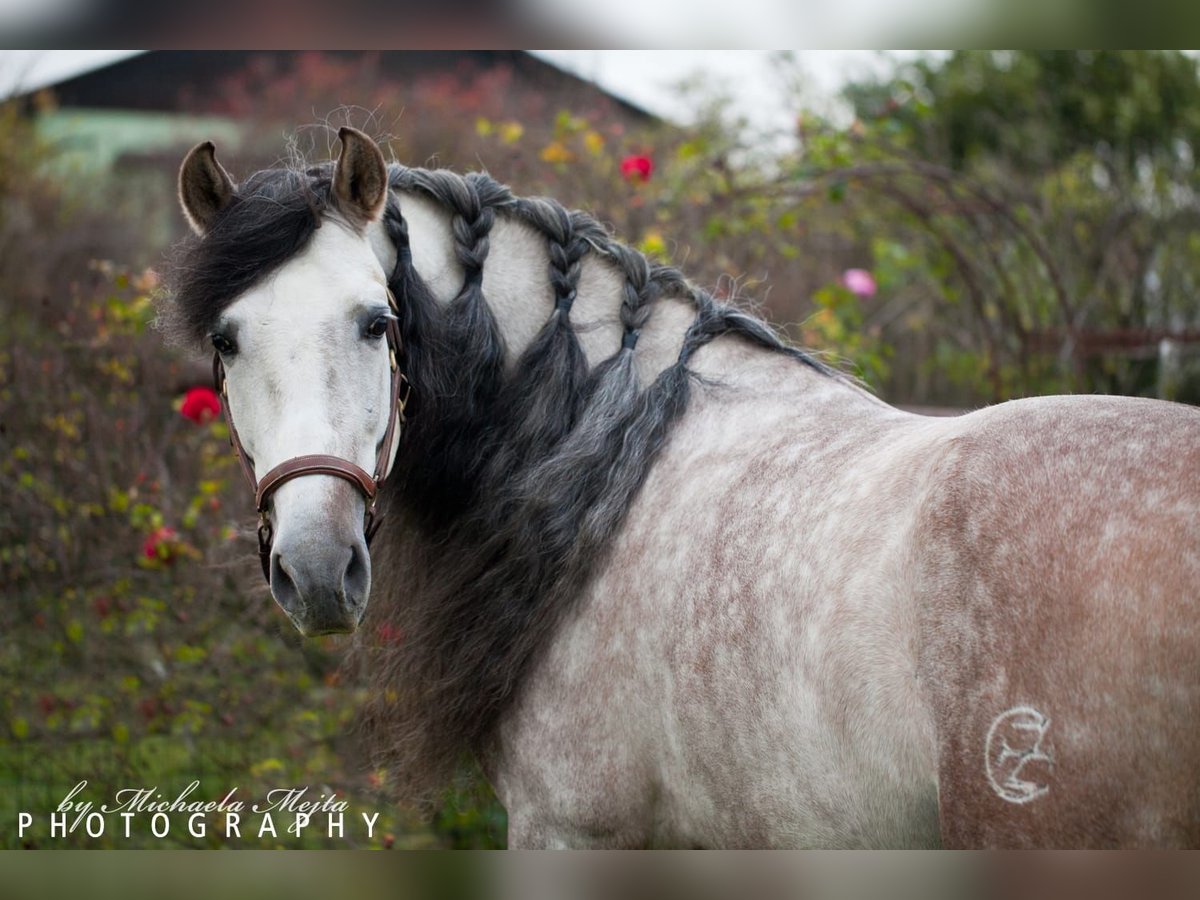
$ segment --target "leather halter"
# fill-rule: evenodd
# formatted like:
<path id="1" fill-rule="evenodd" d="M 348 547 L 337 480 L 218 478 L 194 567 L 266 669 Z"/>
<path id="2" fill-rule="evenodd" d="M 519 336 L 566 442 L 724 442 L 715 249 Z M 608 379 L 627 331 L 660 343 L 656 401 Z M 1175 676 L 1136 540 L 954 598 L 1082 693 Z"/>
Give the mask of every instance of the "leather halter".
<path id="1" fill-rule="evenodd" d="M 219 353 L 214 353 L 213 366 L 214 385 L 219 394 L 232 448 L 246 479 L 255 495 L 256 508 L 259 515 L 258 537 L 260 561 L 265 579 L 270 583 L 270 560 L 273 537 L 273 529 L 267 513 L 271 495 L 284 483 L 298 477 L 310 475 L 328 475 L 341 478 L 353 484 L 365 498 L 367 505 L 364 522 L 364 533 L 368 547 L 382 520 L 382 515 L 376 516 L 376 503 L 380 487 L 386 479 L 399 426 L 405 422 L 405 410 L 411 395 L 411 387 L 401 368 L 399 360 L 402 349 L 398 318 L 390 318 L 386 333 L 391 374 L 388 424 L 378 450 L 374 474 L 369 474 L 359 466 L 342 458 L 325 454 L 312 454 L 293 457 L 274 467 L 260 481 L 256 480 L 253 468 L 233 421 L 228 400 L 224 367 Z M 395 297 L 389 288 L 388 299 L 393 314 L 399 313 Z"/>

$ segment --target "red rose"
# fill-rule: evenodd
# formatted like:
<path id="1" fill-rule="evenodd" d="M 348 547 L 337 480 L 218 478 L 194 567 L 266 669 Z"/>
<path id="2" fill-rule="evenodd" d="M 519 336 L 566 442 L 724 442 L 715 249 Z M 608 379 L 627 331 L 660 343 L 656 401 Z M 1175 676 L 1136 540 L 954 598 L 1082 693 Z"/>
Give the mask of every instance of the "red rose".
<path id="1" fill-rule="evenodd" d="M 181 406 L 180 411 L 183 416 L 198 424 L 204 424 L 219 415 L 221 407 L 219 397 L 213 389 L 206 387 L 196 387 L 187 391 Z"/>
<path id="2" fill-rule="evenodd" d="M 641 155 L 631 155 L 625 157 L 620 164 L 621 174 L 628 180 L 637 180 L 643 182 L 647 181 L 653 172 L 653 162 L 649 156 Z"/>
<path id="3" fill-rule="evenodd" d="M 163 526 L 152 531 L 143 544 L 143 553 L 146 558 L 152 560 L 160 560 L 166 563 L 174 563 L 177 552 L 176 532 L 171 527 Z"/>

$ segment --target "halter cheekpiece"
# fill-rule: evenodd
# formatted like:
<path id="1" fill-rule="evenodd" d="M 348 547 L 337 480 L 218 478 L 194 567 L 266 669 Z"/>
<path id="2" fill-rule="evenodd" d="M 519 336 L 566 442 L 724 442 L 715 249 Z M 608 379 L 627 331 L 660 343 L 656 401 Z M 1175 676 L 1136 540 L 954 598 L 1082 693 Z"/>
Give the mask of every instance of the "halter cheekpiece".
<path id="1" fill-rule="evenodd" d="M 382 521 L 382 515 L 376 516 L 376 506 L 379 490 L 386 478 L 399 426 L 405 422 L 405 410 L 411 395 L 411 386 L 401 369 L 402 345 L 398 317 L 392 317 L 388 323 L 386 333 L 391 374 L 389 412 L 387 427 L 379 447 L 374 474 L 370 474 L 356 464 L 342 458 L 325 454 L 312 454 L 293 457 L 274 467 L 258 482 L 233 421 L 228 400 L 224 367 L 219 353 L 214 353 L 213 366 L 214 386 L 220 395 L 230 442 L 245 477 L 255 495 L 256 508 L 259 515 L 258 536 L 260 561 L 265 579 L 270 583 L 270 565 L 273 531 L 267 512 L 271 495 L 284 483 L 298 477 L 310 475 L 328 475 L 341 478 L 353 484 L 365 498 L 367 505 L 364 522 L 364 533 L 368 546 Z M 400 315 L 396 299 L 389 288 L 388 301 L 394 316 Z"/>

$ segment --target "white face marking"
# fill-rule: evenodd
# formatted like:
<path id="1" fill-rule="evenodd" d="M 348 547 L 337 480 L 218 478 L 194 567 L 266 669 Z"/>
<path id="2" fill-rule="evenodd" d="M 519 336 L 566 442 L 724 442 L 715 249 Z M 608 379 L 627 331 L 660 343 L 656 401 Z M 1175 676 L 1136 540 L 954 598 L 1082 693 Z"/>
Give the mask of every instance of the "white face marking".
<path id="1" fill-rule="evenodd" d="M 329 454 L 353 462 L 371 474 L 375 470 L 378 446 L 387 427 L 390 398 L 390 367 L 387 340 L 366 333 L 372 322 L 389 312 L 387 289 L 382 267 L 364 236 L 335 221 L 326 220 L 301 253 L 228 307 L 215 329 L 236 343 L 236 352 L 225 363 L 230 412 L 259 479 L 286 459 L 307 454 Z M 271 499 L 274 547 L 291 579 L 307 578 L 302 566 L 335 565 L 344 569 L 353 550 L 365 557 L 365 546 L 361 546 L 365 501 L 350 484 L 333 476 L 305 475 L 281 485 Z M 271 587 L 289 615 L 296 611 L 279 594 L 273 569 Z"/>
<path id="2" fill-rule="evenodd" d="M 1049 790 L 1049 785 L 1043 782 L 1055 762 L 1044 741 L 1051 722 L 1049 718 L 1031 706 L 1019 705 L 1005 711 L 994 719 L 988 731 L 985 747 L 985 769 L 989 783 L 998 796 L 1010 803 L 1024 804 L 1044 796 Z"/>

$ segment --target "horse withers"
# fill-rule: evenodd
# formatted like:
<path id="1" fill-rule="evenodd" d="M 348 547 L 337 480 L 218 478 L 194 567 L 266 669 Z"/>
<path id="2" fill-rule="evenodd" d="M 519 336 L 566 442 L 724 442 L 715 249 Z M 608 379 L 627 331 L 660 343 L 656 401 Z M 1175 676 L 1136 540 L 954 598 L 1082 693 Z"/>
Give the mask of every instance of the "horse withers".
<path id="1" fill-rule="evenodd" d="M 314 455 L 346 463 L 289 477 L 262 500 L 271 591 L 303 633 L 358 630 L 357 649 L 376 684 L 364 718 L 407 796 L 431 796 L 468 751 L 476 755 L 508 811 L 510 846 L 1200 846 L 1200 411 L 1166 402 L 1106 397 L 1050 397 L 1010 402 L 952 419 L 925 418 L 893 409 L 744 313 L 614 240 L 591 218 L 547 200 L 519 198 L 486 175 L 389 166 L 366 135 L 343 128 L 339 159 L 307 168 L 271 168 L 236 184 L 206 143 L 189 153 L 180 174 L 181 202 L 197 234 L 182 246 L 163 326 L 214 346 L 251 481 Z M 394 451 L 385 446 L 398 369 L 412 387 Z M 363 525 L 377 502 L 384 524 L 369 551 Z"/>

